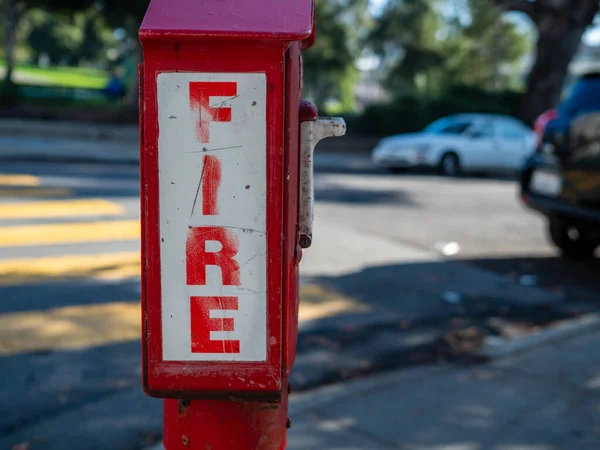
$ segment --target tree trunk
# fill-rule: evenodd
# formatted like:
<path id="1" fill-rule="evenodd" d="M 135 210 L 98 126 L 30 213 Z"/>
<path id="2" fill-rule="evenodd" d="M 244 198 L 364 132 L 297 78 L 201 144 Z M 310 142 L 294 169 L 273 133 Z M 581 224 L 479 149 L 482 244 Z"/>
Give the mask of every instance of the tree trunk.
<path id="1" fill-rule="evenodd" d="M 535 63 L 527 79 L 527 93 L 524 100 L 522 117 L 528 124 L 533 124 L 540 114 L 557 106 L 560 100 L 561 93 L 570 62 L 578 49 L 585 27 L 572 28 L 564 27 L 557 23 L 540 29 L 537 45 L 537 53 Z M 558 18 L 551 22 L 560 22 Z"/>
<path id="2" fill-rule="evenodd" d="M 538 35 L 536 59 L 527 80 L 527 91 L 522 109 L 522 119 L 532 125 L 540 114 L 559 105 L 562 90 L 569 66 L 579 47 L 583 33 L 591 23 L 598 9 L 598 0 L 588 0 L 574 1 L 566 2 L 562 11 L 555 10 L 543 12 L 535 19 L 538 26 Z"/>
<path id="3" fill-rule="evenodd" d="M 17 20 L 16 0 L 6 0 L 5 9 L 5 47 L 6 67 L 5 82 L 12 83 L 12 79 L 15 63 L 16 30 Z"/>

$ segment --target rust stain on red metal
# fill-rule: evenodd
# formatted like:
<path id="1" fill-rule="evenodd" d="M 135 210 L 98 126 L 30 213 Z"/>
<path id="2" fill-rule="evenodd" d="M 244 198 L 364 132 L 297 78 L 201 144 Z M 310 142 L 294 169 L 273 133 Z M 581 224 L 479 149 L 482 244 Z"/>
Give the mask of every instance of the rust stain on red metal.
<path id="1" fill-rule="evenodd" d="M 186 410 L 189 408 L 190 404 L 190 400 L 188 399 L 180 399 L 178 402 L 178 407 L 179 407 L 178 411 L 180 416 L 185 414 Z"/>

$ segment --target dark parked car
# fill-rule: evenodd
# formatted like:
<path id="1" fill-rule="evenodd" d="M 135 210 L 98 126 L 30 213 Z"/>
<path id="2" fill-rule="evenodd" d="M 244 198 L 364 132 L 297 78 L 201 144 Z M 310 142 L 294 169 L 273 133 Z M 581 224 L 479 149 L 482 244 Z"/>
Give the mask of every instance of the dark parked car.
<path id="1" fill-rule="evenodd" d="M 585 76 L 578 81 L 568 99 L 557 108 L 557 117 L 549 122 L 543 131 L 536 153 L 528 159 L 522 172 L 521 183 L 521 196 L 527 206 L 544 214 L 548 220 L 548 233 L 551 240 L 562 252 L 564 256 L 578 258 L 591 258 L 600 244 L 600 74 L 591 74 Z"/>

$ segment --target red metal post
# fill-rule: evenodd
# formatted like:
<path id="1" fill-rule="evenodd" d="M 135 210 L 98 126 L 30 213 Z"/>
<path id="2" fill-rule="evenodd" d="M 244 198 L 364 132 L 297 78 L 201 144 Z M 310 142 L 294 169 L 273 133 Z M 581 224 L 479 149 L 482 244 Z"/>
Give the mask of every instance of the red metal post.
<path id="1" fill-rule="evenodd" d="M 215 400 L 184 400 L 168 399 L 164 401 L 164 445 L 167 450 L 210 449 L 219 450 L 281 450 L 285 448 L 288 422 L 287 391 L 282 395 L 282 402 L 278 404 Z"/>
<path id="2" fill-rule="evenodd" d="M 142 242 L 143 387 L 150 396 L 164 398 L 164 442 L 167 450 L 280 450 L 285 448 L 288 419 L 288 378 L 295 356 L 298 325 L 298 266 L 302 254 L 301 229 L 311 229 L 312 150 L 320 138 L 336 134 L 319 125 L 312 107 L 299 111 L 301 84 L 301 51 L 314 41 L 314 6 L 312 0 L 203 1 L 175 0 L 152 0 L 140 31 L 145 61 L 140 69 Z M 301 121 L 313 121 L 315 125 L 302 126 L 312 145 L 301 145 Z M 304 191 L 309 192 L 309 201 L 300 201 Z"/>

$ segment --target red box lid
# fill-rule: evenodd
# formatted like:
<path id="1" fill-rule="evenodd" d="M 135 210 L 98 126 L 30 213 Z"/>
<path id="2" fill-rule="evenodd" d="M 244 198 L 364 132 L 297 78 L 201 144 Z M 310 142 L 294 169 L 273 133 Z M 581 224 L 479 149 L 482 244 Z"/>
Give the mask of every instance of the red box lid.
<path id="1" fill-rule="evenodd" d="M 303 41 L 312 37 L 314 19 L 313 0 L 152 0 L 140 29 L 140 37 L 142 41 L 153 38 L 184 37 L 189 39 L 201 38 L 254 39 L 286 41 Z"/>

